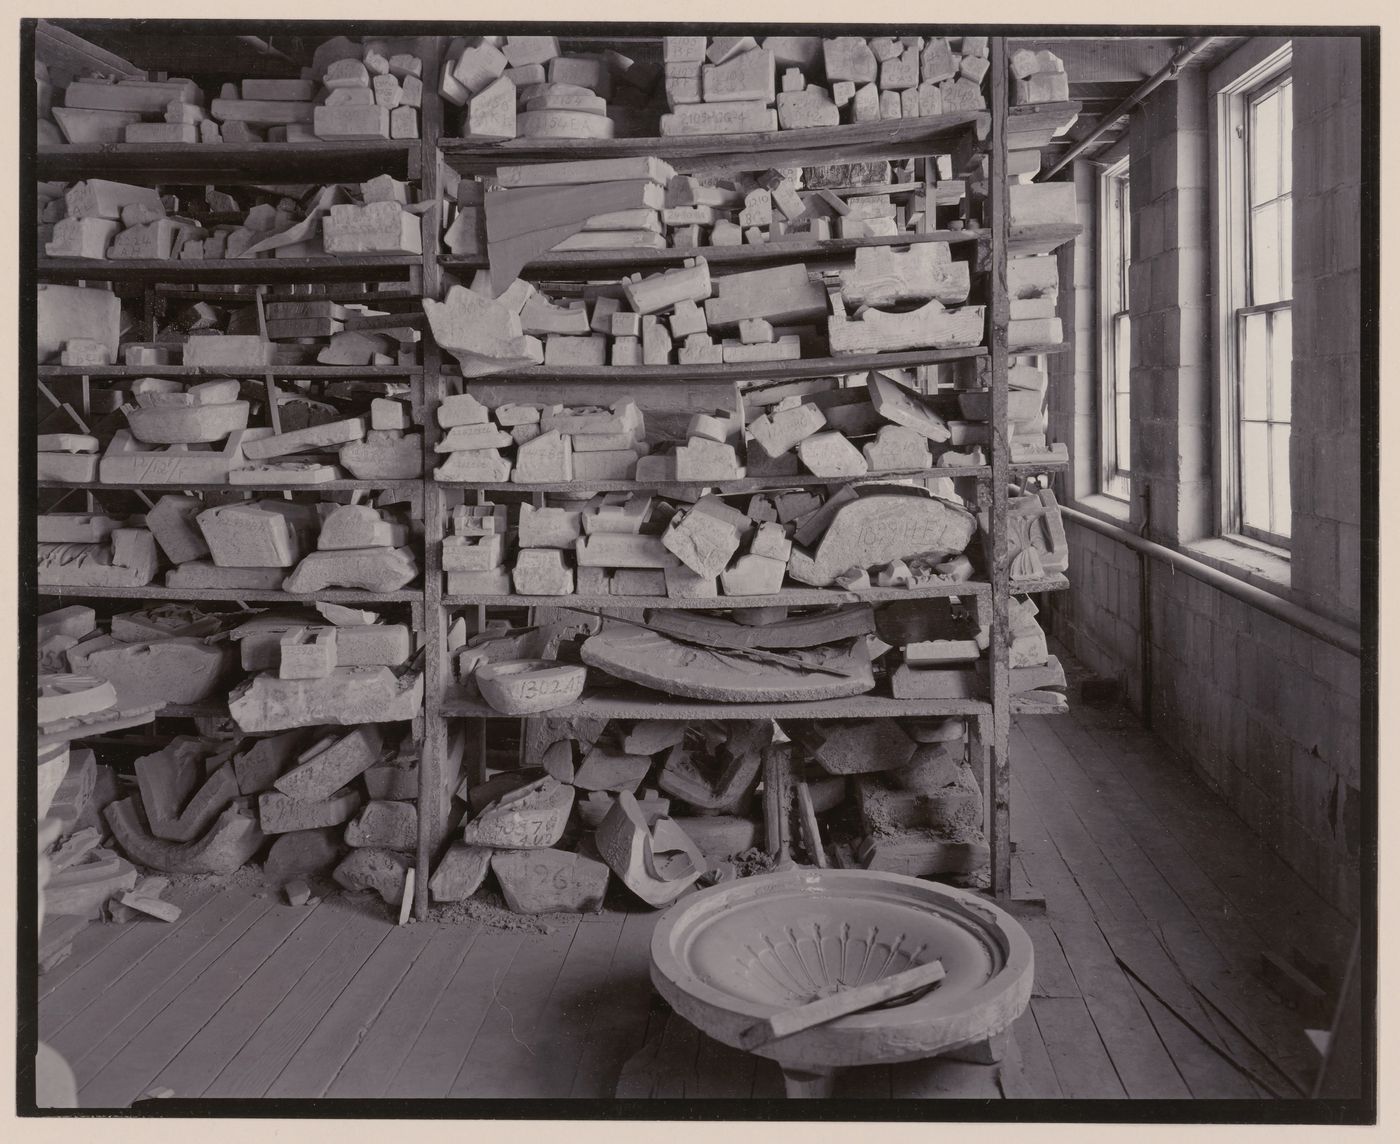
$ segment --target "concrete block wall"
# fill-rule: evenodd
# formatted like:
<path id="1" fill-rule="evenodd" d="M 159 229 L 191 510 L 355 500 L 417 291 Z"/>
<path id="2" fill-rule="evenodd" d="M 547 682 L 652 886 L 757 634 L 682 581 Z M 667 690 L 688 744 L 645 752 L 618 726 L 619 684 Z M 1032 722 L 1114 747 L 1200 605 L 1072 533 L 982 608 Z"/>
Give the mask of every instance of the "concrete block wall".
<path id="1" fill-rule="evenodd" d="M 1214 791 L 1305 880 L 1349 918 L 1360 909 L 1360 666 L 1358 660 L 1180 572 L 1149 564 L 1153 728 Z M 1360 100 L 1359 52 L 1355 40 L 1302 37 L 1294 40 L 1295 193 L 1292 591 L 1295 599 L 1321 613 L 1354 624 L 1359 613 L 1359 266 Z M 1204 79 L 1159 88 L 1134 115 L 1130 136 L 1133 207 L 1133 391 L 1135 492 L 1151 496 L 1153 539 L 1177 546 L 1209 535 L 1213 501 L 1210 456 L 1213 387 L 1209 340 L 1209 241 Z M 1131 704 L 1138 706 L 1140 690 L 1139 564 L 1134 552 L 1110 538 L 1067 521 L 1072 590 L 1045 597 L 1052 632 L 1095 673 L 1121 680 Z M 1078 453 L 1095 450 L 1095 438 L 1084 434 L 1086 402 L 1095 393 L 1071 372 L 1063 381 L 1052 375 L 1051 423 Z M 1063 492 L 1072 504 L 1093 493 L 1076 464 Z M 1135 494 L 1127 527 L 1138 529 L 1143 505 Z M 1065 324 L 1083 338 L 1083 313 Z M 1062 287 L 1061 300 L 1082 301 L 1081 293 Z M 1087 270 L 1077 257 L 1072 273 Z"/>
<path id="2" fill-rule="evenodd" d="M 1351 38 L 1303 37 L 1294 42 L 1294 310 L 1293 424 L 1290 458 L 1293 511 L 1293 592 L 1306 607 L 1355 626 L 1360 618 L 1360 329 L 1361 97 L 1359 41 Z"/>

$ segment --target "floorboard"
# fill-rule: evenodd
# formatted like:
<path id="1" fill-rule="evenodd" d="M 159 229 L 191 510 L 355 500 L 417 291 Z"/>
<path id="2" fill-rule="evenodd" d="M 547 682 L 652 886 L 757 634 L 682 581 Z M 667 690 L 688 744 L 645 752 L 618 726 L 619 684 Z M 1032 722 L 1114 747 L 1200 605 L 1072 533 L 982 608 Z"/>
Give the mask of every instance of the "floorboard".
<path id="1" fill-rule="evenodd" d="M 1252 974 L 1264 941 L 1220 896 L 1191 857 L 1181 852 L 1163 854 L 1173 874 L 1170 880 L 1138 844 L 1151 845 L 1164 832 L 1161 825 L 1111 770 L 1102 751 L 1083 742 L 1081 732 L 1055 730 L 1053 736 L 1039 739 L 1034 750 L 1044 758 L 1053 758 L 1055 778 L 1074 799 L 1075 814 L 1091 829 L 1098 844 L 1088 843 L 1102 857 L 1112 853 L 1115 869 L 1123 873 L 1121 895 L 1117 881 L 1095 882 L 1123 921 L 1165 934 L 1176 932 L 1186 935 L 1180 946 L 1190 954 L 1192 979 L 1214 990 L 1222 1007 L 1249 1036 L 1246 1044 L 1264 1045 L 1295 1078 L 1306 1074 L 1314 1058 L 1297 1021 Z M 1080 770 L 1080 763 L 1098 768 L 1097 788 L 1111 787 L 1113 810 L 1087 796 L 1097 783 Z M 1235 1040 L 1235 1029 L 1211 1014 L 1212 1023 L 1227 1040 Z M 1070 842 L 1084 840 L 1072 834 L 1058 840 L 1062 850 Z M 1195 885 L 1198 893 L 1183 892 L 1182 884 Z M 1262 1022 L 1255 1026 L 1246 1009 Z"/>
<path id="2" fill-rule="evenodd" d="M 107 985 L 93 996 L 87 996 L 86 983 L 75 982 L 54 1001 L 84 1001 L 83 1008 L 72 1014 L 59 1027 L 46 1027 L 63 1017 L 65 1008 L 58 1004 L 41 1007 L 41 1036 L 75 1066 L 100 1047 L 93 1041 L 92 1032 L 118 1029 L 133 1014 L 154 1001 L 158 1005 L 170 998 L 172 983 L 191 963 L 204 964 L 203 955 L 221 948 L 220 935 L 238 936 L 267 907 L 246 894 L 229 894 L 210 899 L 202 908 L 185 915 L 175 925 L 157 921 L 125 923 L 134 926 L 168 931 L 137 958 L 134 947 L 112 945 L 113 957 L 105 957 L 94 963 L 95 980 L 105 980 Z M 125 948 L 126 956 L 116 953 Z"/>
<path id="3" fill-rule="evenodd" d="M 520 931 L 500 931 L 482 928 L 476 934 L 467 953 L 400 1067 L 385 1091 L 387 1097 L 411 1098 L 416 1097 L 440 1098 L 448 1095 L 493 1001 L 495 992 L 486 986 L 493 981 L 499 981 L 526 939 Z"/>
<path id="4" fill-rule="evenodd" d="M 1065 1097 L 1073 1099 L 1109 1099 L 1126 1097 L 1126 1093 L 1084 1001 L 1076 998 L 1032 998 L 1031 1008 L 1045 1044 L 1056 1078 Z"/>
<path id="5" fill-rule="evenodd" d="M 1009 1099 L 1059 1099 L 1064 1095 L 1054 1072 L 1047 1049 L 1032 1011 L 1027 1010 L 1013 1025 L 1008 1037 L 1007 1052 L 1001 1068 L 1000 1079 L 1002 1095 Z"/>
<path id="6" fill-rule="evenodd" d="M 383 919 L 356 909 L 338 939 L 303 974 L 286 1000 L 272 1011 L 205 1090 L 205 1096 L 253 1098 L 264 1096 L 328 1010 L 391 930 Z"/>
<path id="7" fill-rule="evenodd" d="M 609 972 L 627 915 L 611 911 L 596 918 L 585 918 L 580 922 L 557 979 L 536 1022 L 548 1034 L 538 1039 L 532 1068 L 520 1075 L 518 1095 L 525 1097 L 568 1097 L 581 1057 L 589 1050 L 588 1029 L 595 1015 L 607 1004 L 611 991 Z"/>
<path id="8" fill-rule="evenodd" d="M 1030 854 L 1037 853 L 1038 882 L 1046 892 L 1049 922 L 1104 1044 L 1112 1056 L 1124 1088 L 1131 1097 L 1164 1098 L 1189 1096 L 1189 1092 L 1102 933 L 1097 930 L 1093 912 L 1085 899 L 1083 883 L 1092 873 L 1070 863 L 1062 848 L 1078 829 L 1042 772 L 1030 763 L 1028 752 L 1022 751 L 1018 757 L 1018 780 L 1056 840 L 1051 851 L 1038 853 L 1028 846 L 1023 851 L 1031 867 Z M 1099 879 L 1117 881 L 1110 868 L 1091 862 Z"/>
<path id="9" fill-rule="evenodd" d="M 624 1064 L 645 1043 L 647 1022 L 654 995 L 649 976 L 651 935 L 658 915 L 648 910 L 627 913 L 608 973 L 612 991 L 608 1004 L 598 1012 L 588 1026 L 588 1050 L 582 1055 L 569 1094 L 576 1097 L 611 1097 Z"/>
<path id="10" fill-rule="evenodd" d="M 256 922 L 212 963 L 204 967 L 189 985 L 144 1029 L 122 1048 L 80 1091 L 85 1106 L 124 1108 L 147 1091 L 157 1074 L 176 1058 L 241 984 L 315 911 L 273 904 Z"/>
<path id="11" fill-rule="evenodd" d="M 194 1037 L 187 1042 L 176 1058 L 156 1075 L 153 1086 L 170 1090 L 178 1097 L 200 1096 L 257 1030 L 268 1013 L 276 1012 L 306 974 L 314 969 L 346 927 L 353 913 L 334 900 L 311 907 L 295 907 L 308 915 L 276 950 L 252 971 Z"/>
<path id="12" fill-rule="evenodd" d="M 104 1026 L 112 1017 L 110 1010 L 93 1010 L 93 1006 L 104 1001 L 125 1001 L 127 989 L 117 989 L 118 984 L 145 964 L 165 976 L 171 964 L 179 965 L 180 951 L 174 946 L 147 960 L 147 956 L 168 940 L 183 947 L 215 932 L 249 900 L 233 896 L 207 897 L 184 911 L 178 925 L 151 919 L 141 919 L 121 924 L 92 922 L 80 938 L 95 929 L 117 934 L 100 943 L 82 965 L 64 981 L 62 990 L 40 1003 L 40 1036 L 66 1056 L 74 1047 L 60 1047 L 61 1032 L 76 1016 L 83 1015 L 82 1028 Z M 79 1037 L 79 1046 L 87 1039 Z"/>
<path id="13" fill-rule="evenodd" d="M 143 939 L 157 941 L 162 940 L 146 931 L 146 927 L 138 923 L 106 923 L 94 920 L 73 940 L 71 953 L 58 966 L 38 976 L 38 998 L 41 1003 L 45 1002 L 62 987 L 66 994 L 71 989 L 68 983 L 97 958 L 110 956 L 107 951 L 122 944 L 135 942 L 139 945 Z M 213 889 L 171 891 L 167 899 L 181 907 L 183 916 L 191 916 L 214 896 Z M 119 961 L 127 955 L 118 955 Z"/>
<path id="14" fill-rule="evenodd" d="M 1209 794 L 1181 759 L 1123 712 L 1086 710 L 1075 721 L 1074 733 L 1094 746 L 1087 756 L 1105 778 L 1132 790 L 1164 827 L 1157 840 L 1172 843 L 1176 852 L 1191 856 L 1219 899 L 1231 905 L 1223 920 L 1245 920 L 1273 947 L 1283 952 L 1295 944 L 1314 959 L 1342 967 L 1348 955 L 1353 928 L 1328 900 L 1310 888 L 1220 800 Z M 1199 895 L 1204 888 L 1196 882 L 1192 892 Z"/>
<path id="15" fill-rule="evenodd" d="M 330 1098 L 379 1098 L 402 1064 L 429 1019 L 449 983 L 469 952 L 478 929 L 418 922 L 429 931 L 429 939 L 324 1094 Z"/>
<path id="16" fill-rule="evenodd" d="M 342 1066 L 372 1026 L 378 1014 L 399 982 L 431 938 L 431 928 L 422 924 L 404 927 L 393 927 L 292 1057 L 281 1074 L 266 1092 L 269 1097 L 322 1097 Z"/>
<path id="17" fill-rule="evenodd" d="M 87 1048 L 69 1059 L 79 1084 L 79 1101 L 85 1107 L 96 1103 L 85 1089 L 86 1084 L 120 1054 L 125 1052 L 128 1044 L 171 1006 L 183 1006 L 186 1001 L 186 990 L 231 946 L 270 909 L 271 902 L 236 891 L 226 895 L 235 904 L 242 901 L 246 906 L 192 956 L 177 966 L 167 966 L 163 961 L 150 963 L 153 970 L 169 970 L 169 975 L 158 982 L 155 987 L 120 1019 L 110 1026 L 88 1026 L 86 1020 L 74 1028 L 87 1034 Z"/>
<path id="18" fill-rule="evenodd" d="M 551 1032 L 539 1026 L 539 1018 L 579 926 L 564 925 L 545 935 L 531 935 L 498 980 L 487 1016 L 448 1094 L 453 1097 L 511 1097 L 532 1086 L 537 1067 L 536 1048 Z"/>

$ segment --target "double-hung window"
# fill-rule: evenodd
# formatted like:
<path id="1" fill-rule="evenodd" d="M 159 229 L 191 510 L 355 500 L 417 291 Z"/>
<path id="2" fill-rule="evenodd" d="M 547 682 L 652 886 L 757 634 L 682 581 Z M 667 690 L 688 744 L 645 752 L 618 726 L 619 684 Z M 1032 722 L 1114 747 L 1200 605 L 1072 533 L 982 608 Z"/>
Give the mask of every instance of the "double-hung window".
<path id="1" fill-rule="evenodd" d="M 1131 225 L 1128 162 L 1126 158 L 1104 169 L 1099 178 L 1100 292 L 1101 361 L 1099 404 L 1099 426 L 1100 492 L 1126 501 L 1130 494 L 1130 427 L 1131 335 L 1129 311 L 1129 268 L 1131 253 Z"/>
<path id="2" fill-rule="evenodd" d="M 1219 249 L 1220 314 L 1223 431 L 1220 451 L 1222 475 L 1221 531 L 1287 549 L 1291 534 L 1290 465 L 1292 332 L 1292 81 L 1287 47 L 1249 71 L 1221 94 L 1218 112 L 1220 153 L 1218 166 L 1222 230 Z"/>

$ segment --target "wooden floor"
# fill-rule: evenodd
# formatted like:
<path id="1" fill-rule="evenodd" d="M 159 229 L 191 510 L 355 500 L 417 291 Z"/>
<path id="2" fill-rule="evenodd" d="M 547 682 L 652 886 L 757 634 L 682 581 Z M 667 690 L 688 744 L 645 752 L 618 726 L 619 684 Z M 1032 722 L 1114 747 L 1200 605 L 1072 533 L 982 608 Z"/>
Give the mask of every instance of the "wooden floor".
<path id="1" fill-rule="evenodd" d="M 180 921 L 88 926 L 67 961 L 40 979 L 40 1036 L 72 1063 L 83 1107 L 123 1107 L 157 1089 L 183 1097 L 777 1097 L 783 1090 L 776 1066 L 709 1041 L 667 1010 L 648 984 L 648 940 L 656 914 L 609 911 L 546 934 L 510 932 L 470 924 L 395 926 L 341 898 L 297 909 L 237 889 L 184 894 Z M 1316 1063 L 1297 1020 L 1253 975 L 1261 952 L 1297 946 L 1342 960 L 1351 930 L 1180 768 L 1162 745 L 1118 712 L 1080 707 L 1069 718 L 1021 718 L 1013 729 L 1013 825 L 1018 873 L 1045 897 L 1048 911 L 1021 915 L 1037 953 L 1035 993 L 997 1066 L 934 1061 L 848 1070 L 838 1081 L 837 1096 L 1001 1098 L 1263 1098 L 1300 1096 Z"/>

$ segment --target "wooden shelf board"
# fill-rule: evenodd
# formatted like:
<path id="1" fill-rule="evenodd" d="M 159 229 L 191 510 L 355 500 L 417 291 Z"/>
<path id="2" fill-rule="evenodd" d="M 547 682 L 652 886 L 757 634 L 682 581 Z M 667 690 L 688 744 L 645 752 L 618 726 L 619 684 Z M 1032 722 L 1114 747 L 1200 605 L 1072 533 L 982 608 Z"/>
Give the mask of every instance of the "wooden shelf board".
<path id="1" fill-rule="evenodd" d="M 726 481 L 689 481 L 641 482 L 634 480 L 604 480 L 537 483 L 433 481 L 440 487 L 487 492 L 560 493 L 589 496 L 599 492 L 625 491 L 660 492 L 673 488 L 692 490 L 711 489 L 723 495 L 813 487 L 834 487 L 864 482 L 883 482 L 939 478 L 962 479 L 991 479 L 991 466 L 959 466 L 941 468 L 882 471 L 847 477 L 818 477 L 807 474 L 783 477 L 749 477 Z M 1066 469 L 1067 462 L 1014 463 L 1009 468 L 1012 476 L 1027 477 Z"/>
<path id="2" fill-rule="evenodd" d="M 152 377 L 181 379 L 210 378 L 261 378 L 270 375 L 278 379 L 324 380 L 353 379 L 370 381 L 419 376 L 424 371 L 422 366 L 339 366 L 315 365 L 259 367 L 161 365 L 157 366 L 137 366 L 115 365 L 96 367 L 40 365 L 37 373 L 41 379 L 66 378 L 118 379 Z"/>
<path id="3" fill-rule="evenodd" d="M 1009 227 L 1007 257 L 1018 257 L 1052 252 L 1066 243 L 1076 239 L 1082 234 L 1083 228 L 1080 224 L 1036 224 Z"/>
<path id="4" fill-rule="evenodd" d="M 1068 578 L 1064 574 L 1053 573 L 1033 580 L 1017 581 L 1012 581 L 1009 586 L 1010 593 L 1014 595 L 1027 595 L 1047 592 L 1067 590 L 1070 586 Z"/>
<path id="5" fill-rule="evenodd" d="M 139 714 L 124 717 L 119 715 L 103 721 L 76 725 L 61 731 L 47 733 L 40 730 L 37 745 L 41 749 L 47 747 L 108 734 L 114 732 L 152 723 L 156 716 L 155 712 L 146 711 Z"/>
<path id="6" fill-rule="evenodd" d="M 615 383 L 774 380 L 849 374 L 877 369 L 895 369 L 986 356 L 986 346 L 952 349 L 925 349 L 887 353 L 855 354 L 832 357 L 701 365 L 610 366 L 542 366 L 509 370 L 464 380 L 470 381 L 519 380 L 589 383 Z M 1029 349 L 1019 353 L 1043 352 Z"/>
<path id="7" fill-rule="evenodd" d="M 36 276 L 42 281 L 96 280 L 101 281 L 159 281 L 168 283 L 297 281 L 376 277 L 397 278 L 406 276 L 408 269 L 422 266 L 422 257 L 414 255 L 379 255 L 349 257 L 213 259 L 209 260 L 125 260 L 40 257 Z"/>
<path id="8" fill-rule="evenodd" d="M 179 717 L 183 718 L 192 717 L 227 717 L 229 713 L 227 702 L 219 703 L 207 701 L 206 702 L 187 704 L 167 704 L 156 713 L 157 718 Z"/>
<path id="9" fill-rule="evenodd" d="M 287 183 L 359 181 L 385 172 L 399 179 L 418 177 L 420 140 L 356 140 L 307 143 L 197 144 L 54 144 L 38 146 L 35 173 L 40 180 L 75 180 L 91 176 L 175 184 L 283 182 Z"/>
<path id="10" fill-rule="evenodd" d="M 545 254 L 527 263 L 526 269 L 535 273 L 582 273 L 596 269 L 619 266 L 679 265 L 688 258 L 703 257 L 711 267 L 785 260 L 806 260 L 841 257 L 863 248 L 908 246 L 928 242 L 964 243 L 990 240 L 988 231 L 945 230 L 924 234 L 908 233 L 894 236 L 818 241 L 782 241 L 740 246 L 705 246 L 690 248 L 644 249 L 555 252 Z M 439 260 L 443 268 L 450 271 L 474 271 L 489 266 L 485 256 L 465 257 L 447 255 Z"/>
<path id="11" fill-rule="evenodd" d="M 550 719 L 584 718 L 654 720 L 679 720 L 860 719 L 887 717 L 917 717 L 989 715 L 991 704 L 982 700 L 902 700 L 871 694 L 836 699 L 769 703 L 730 703 L 681 698 L 636 688 L 589 692 L 573 703 L 541 714 Z M 501 714 L 481 701 L 450 690 L 445 694 L 440 710 L 446 718 L 520 718 Z"/>
<path id="12" fill-rule="evenodd" d="M 350 589 L 329 589 L 309 594 L 294 594 L 278 590 L 227 589 L 206 588 L 192 589 L 166 587 L 154 584 L 140 587 L 99 587 L 55 586 L 40 584 L 37 589 L 39 596 L 51 597 L 174 600 L 219 600 L 301 604 L 320 602 L 348 604 L 387 604 L 420 602 L 423 596 L 422 590 L 403 590 L 381 593 Z"/>
<path id="13" fill-rule="evenodd" d="M 505 165 L 650 155 L 665 160 L 682 172 L 701 168 L 752 169 L 817 162 L 852 161 L 867 157 L 886 158 L 928 153 L 932 144 L 947 143 L 970 128 L 984 136 L 991 120 L 988 111 L 959 111 L 937 116 L 880 121 L 827 127 L 738 134 L 620 138 L 605 140 L 561 140 L 522 138 L 490 143 L 466 138 L 443 138 L 439 143 L 445 161 L 461 173 L 489 172 Z M 808 160 L 808 153 L 821 156 Z"/>
<path id="14" fill-rule="evenodd" d="M 36 485 L 40 490 L 91 491 L 124 491 L 241 492 L 256 494 L 265 490 L 280 492 L 377 491 L 394 491 L 409 492 L 418 491 L 424 482 L 417 480 L 370 480 L 340 479 L 312 485 L 289 483 L 250 485 L 236 485 L 228 483 L 210 483 L 98 482 L 86 482 L 76 483 L 40 480 Z"/>
<path id="15" fill-rule="evenodd" d="M 1063 715 L 1069 713 L 1068 701 L 1062 698 L 1061 702 L 1051 705 L 1031 700 L 1027 700 L 1015 695 L 1011 696 L 1010 710 L 1013 715 Z"/>
<path id="16" fill-rule="evenodd" d="M 777 606 L 801 607 L 864 603 L 878 603 L 914 599 L 976 596 L 990 593 L 990 585 L 984 582 L 968 581 L 956 583 L 943 583 L 915 588 L 875 588 L 860 592 L 833 589 L 789 588 L 775 594 L 748 596 L 720 596 L 703 599 L 687 599 L 664 596 L 575 595 L 555 596 L 489 595 L 484 594 L 442 595 L 443 604 L 448 607 L 474 605 L 529 607 L 566 607 L 683 610 L 722 610 Z"/>
<path id="17" fill-rule="evenodd" d="M 1060 102 L 1009 106 L 1007 110 L 1007 129 L 1011 151 L 1016 149 L 1014 137 L 1047 130 L 1053 132 L 1069 124 L 1080 111 L 1082 106 L 1080 102 L 1072 100 Z"/>
<path id="18" fill-rule="evenodd" d="M 420 302 L 421 294 L 408 289 L 408 283 L 403 283 L 399 289 L 366 288 L 355 282 L 328 281 L 321 284 L 324 289 L 314 294 L 293 293 L 272 288 L 263 294 L 264 302 L 283 301 L 331 300 L 346 302 L 410 301 L 416 304 Z M 256 291 L 193 285 L 157 282 L 153 284 L 155 295 L 166 298 L 211 301 L 252 303 Z"/>

